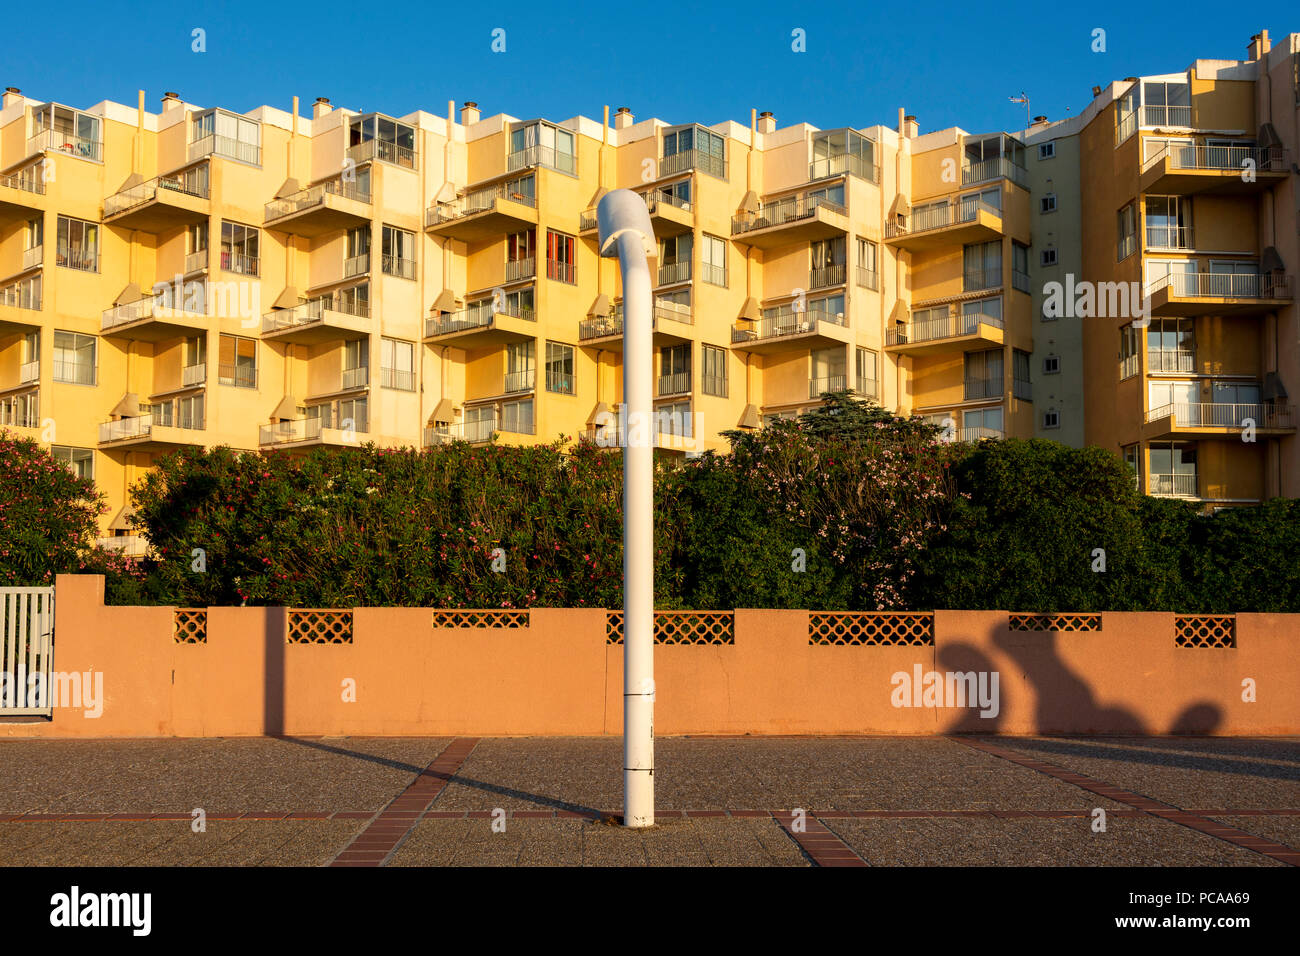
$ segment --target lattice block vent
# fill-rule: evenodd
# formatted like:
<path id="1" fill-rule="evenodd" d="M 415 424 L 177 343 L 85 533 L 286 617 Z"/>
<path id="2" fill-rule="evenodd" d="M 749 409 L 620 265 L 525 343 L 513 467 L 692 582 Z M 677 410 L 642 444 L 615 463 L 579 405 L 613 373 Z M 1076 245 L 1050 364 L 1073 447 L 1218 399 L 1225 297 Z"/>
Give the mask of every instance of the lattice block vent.
<path id="1" fill-rule="evenodd" d="M 1194 648 L 1236 648 L 1235 615 L 1180 615 L 1175 618 L 1175 643 L 1177 647 Z"/>
<path id="2" fill-rule="evenodd" d="M 659 644 L 680 645 L 734 645 L 734 611 L 656 611 L 655 616 L 655 642 Z M 620 645 L 624 640 L 623 611 L 607 611 L 607 643 Z"/>
<path id="3" fill-rule="evenodd" d="M 433 612 L 432 627 L 437 628 L 528 628 L 530 619 L 529 612 L 525 610 L 510 610 L 485 609 L 481 610 L 438 610 Z"/>
<path id="4" fill-rule="evenodd" d="M 1102 628 L 1102 615 L 1086 613 L 1061 613 L 1057 614 L 1009 614 L 1009 629 L 1013 631 L 1095 632 L 1100 632 Z"/>
<path id="5" fill-rule="evenodd" d="M 177 609 L 174 613 L 174 643 L 198 644 L 207 642 L 207 609 Z"/>
<path id="6" fill-rule="evenodd" d="M 809 643 L 815 645 L 908 646 L 928 646 L 934 644 L 934 616 L 932 612 L 814 612 L 809 613 Z"/>
<path id="7" fill-rule="evenodd" d="M 289 611 L 289 619 L 287 643 L 310 644 L 351 644 L 353 639 L 353 614 L 352 610 L 297 609 Z"/>

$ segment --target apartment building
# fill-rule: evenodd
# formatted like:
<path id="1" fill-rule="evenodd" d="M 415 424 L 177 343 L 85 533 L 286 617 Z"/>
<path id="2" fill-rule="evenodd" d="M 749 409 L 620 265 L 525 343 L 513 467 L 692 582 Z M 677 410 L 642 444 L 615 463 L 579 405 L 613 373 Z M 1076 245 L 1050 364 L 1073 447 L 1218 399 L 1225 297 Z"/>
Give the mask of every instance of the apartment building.
<path id="1" fill-rule="evenodd" d="M 1094 90 L 1094 100 L 1079 118 L 1028 132 L 1027 142 L 1078 152 L 1080 221 L 1077 247 L 1065 236 L 1059 258 L 1079 267 L 1075 277 L 1096 286 L 1096 309 L 1072 320 L 1082 329 L 1084 441 L 1118 452 L 1132 465 L 1139 487 L 1151 494 L 1197 500 L 1212 508 L 1300 494 L 1300 457 L 1293 401 L 1287 391 L 1300 385 L 1300 338 L 1294 294 L 1294 271 L 1298 260 L 1296 166 L 1300 87 L 1300 35 L 1292 34 L 1274 49 L 1265 31 L 1251 40 L 1245 61 L 1198 60 L 1182 72 L 1125 79 Z M 1141 300 L 1118 287 L 1141 288 Z"/>

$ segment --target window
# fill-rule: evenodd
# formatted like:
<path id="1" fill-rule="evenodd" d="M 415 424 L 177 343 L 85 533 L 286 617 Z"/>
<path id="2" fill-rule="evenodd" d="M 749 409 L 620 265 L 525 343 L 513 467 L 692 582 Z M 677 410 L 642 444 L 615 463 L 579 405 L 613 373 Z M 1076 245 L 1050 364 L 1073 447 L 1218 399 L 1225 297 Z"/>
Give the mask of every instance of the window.
<path id="1" fill-rule="evenodd" d="M 727 350 L 705 344 L 702 348 L 702 391 L 706 394 L 726 398 L 728 394 L 728 383 Z"/>
<path id="2" fill-rule="evenodd" d="M 333 303 L 325 307 L 360 317 L 369 317 L 369 285 L 365 283 L 338 290 L 333 296 Z"/>
<path id="3" fill-rule="evenodd" d="M 504 387 L 506 393 L 531 390 L 535 387 L 535 342 L 531 340 L 507 344 L 507 366 Z"/>
<path id="4" fill-rule="evenodd" d="M 985 298 L 961 303 L 961 313 L 962 317 L 961 334 L 974 334 L 978 332 L 978 325 L 982 323 L 992 325 L 1003 329 L 1002 297 Z"/>
<path id="5" fill-rule="evenodd" d="M 1046 248 L 1040 254 L 1040 264 L 1043 266 L 1055 266 L 1058 262 L 1058 251 L 1054 248 Z"/>
<path id="6" fill-rule="evenodd" d="M 660 175 L 669 175 L 693 168 L 720 179 L 726 179 L 725 141 L 721 135 L 699 126 L 692 126 L 665 132 L 663 136 L 663 158 L 660 164 Z"/>
<path id="7" fill-rule="evenodd" d="M 259 229 L 255 227 L 223 220 L 221 226 L 221 269 L 228 272 L 258 277 L 260 264 L 259 251 Z"/>
<path id="8" fill-rule="evenodd" d="M 1058 374 L 1060 371 L 1060 356 L 1050 355 L 1043 358 L 1043 374 Z"/>
<path id="9" fill-rule="evenodd" d="M 963 291 L 973 291 L 999 287 L 1002 281 L 1002 249 L 1000 241 L 994 240 L 989 242 L 964 245 L 963 250 L 964 267 L 963 284 Z"/>
<path id="10" fill-rule="evenodd" d="M 1214 382 L 1211 387 L 1211 400 L 1214 405 L 1248 406 L 1244 408 L 1234 409 L 1241 414 L 1224 417 L 1222 422 L 1216 420 L 1214 424 L 1229 422 L 1234 425 L 1240 424 L 1240 419 L 1247 417 L 1258 417 L 1260 413 L 1258 407 L 1260 403 L 1261 387 L 1256 383 Z"/>
<path id="11" fill-rule="evenodd" d="M 535 429 L 534 424 L 534 403 L 532 397 L 524 400 L 504 403 L 502 407 L 502 431 L 521 434 L 533 434 Z"/>
<path id="12" fill-rule="evenodd" d="M 811 270 L 809 280 L 809 287 L 815 289 L 844 284 L 845 279 L 846 265 L 846 242 L 844 236 L 810 242 Z M 705 241 L 705 261 L 703 277 L 708 281 L 709 269 L 707 259 L 711 242 Z M 725 268 L 722 273 L 722 281 L 713 284 L 725 285 Z M 721 241 L 706 237 L 706 239 L 718 242 L 721 246 Z"/>
<path id="13" fill-rule="evenodd" d="M 1012 279 L 1013 288 L 1024 293 L 1030 293 L 1029 258 L 1030 247 L 1013 240 L 1012 245 L 1013 258 Z"/>
<path id="14" fill-rule="evenodd" d="M 545 166 L 572 175 L 576 175 L 577 160 L 575 146 L 576 140 L 573 133 L 544 122 L 514 125 L 510 133 L 510 153 L 508 159 L 508 169 L 512 171 L 535 165 Z"/>
<path id="15" fill-rule="evenodd" d="M 54 368 L 53 381 L 57 382 L 86 385 L 94 385 L 96 381 L 96 356 L 97 341 L 95 337 L 66 331 L 54 331 Z"/>
<path id="16" fill-rule="evenodd" d="M 1192 249 L 1192 212 L 1190 199 L 1174 196 L 1148 196 L 1145 201 L 1146 246 L 1150 248 L 1171 249 Z"/>
<path id="17" fill-rule="evenodd" d="M 59 215 L 57 222 L 58 229 L 56 262 L 58 266 L 89 272 L 97 272 L 99 268 L 99 224 Z"/>
<path id="18" fill-rule="evenodd" d="M 196 115 L 194 121 L 189 159 L 194 160 L 203 155 L 213 154 L 256 165 L 260 165 L 260 123 L 224 110 L 215 109 Z"/>
<path id="19" fill-rule="evenodd" d="M 1055 193 L 1048 193 L 1040 197 L 1040 213 L 1045 214 L 1055 212 L 1057 208 L 1057 198 Z"/>
<path id="20" fill-rule="evenodd" d="M 813 181 L 847 172 L 871 182 L 876 182 L 877 172 L 874 160 L 874 142 L 854 130 L 845 129 L 815 133 L 813 139 L 809 179 Z"/>
<path id="21" fill-rule="evenodd" d="M 209 224 L 206 220 L 190 225 L 186 231 L 186 274 L 198 271 L 208 266 L 209 231 Z"/>
<path id="22" fill-rule="evenodd" d="M 875 242 L 859 238 L 857 242 L 857 284 L 865 288 L 878 289 L 877 246 Z"/>
<path id="23" fill-rule="evenodd" d="M 548 278 L 572 284 L 576 283 L 575 243 L 574 237 L 548 229 L 547 236 Z"/>
<path id="24" fill-rule="evenodd" d="M 370 254 L 371 232 L 369 224 L 361 227 L 349 229 L 346 234 L 344 273 L 344 279 L 367 274 L 370 270 Z"/>
<path id="25" fill-rule="evenodd" d="M 693 417 L 689 400 L 655 406 L 654 410 L 656 433 L 656 437 L 671 436 L 678 438 L 693 438 Z"/>
<path id="26" fill-rule="evenodd" d="M 1137 443 L 1122 447 L 1122 457 L 1125 463 L 1132 471 L 1135 486 L 1140 488 L 1140 476 L 1139 459 L 1140 447 Z"/>
<path id="27" fill-rule="evenodd" d="M 345 341 L 343 351 L 341 388 L 346 389 L 363 387 L 369 384 L 369 339 Z"/>
<path id="28" fill-rule="evenodd" d="M 89 480 L 94 480 L 94 453 L 92 449 L 54 445 L 49 449 L 53 458 L 63 461 L 77 477 Z"/>
<path id="29" fill-rule="evenodd" d="M 1117 262 L 1125 259 L 1136 251 L 1136 207 L 1134 203 L 1129 203 L 1117 212 Z"/>
<path id="30" fill-rule="evenodd" d="M 1055 158 L 1055 141 L 1049 141 L 1038 145 L 1038 159 L 1043 160 Z"/>
<path id="31" fill-rule="evenodd" d="M 219 359 L 218 380 L 220 384 L 244 388 L 257 388 L 256 340 L 250 338 L 221 334 L 219 338 Z"/>
<path id="32" fill-rule="evenodd" d="M 345 432 L 350 430 L 359 433 L 368 433 L 368 397 L 362 397 L 350 399 L 340 400 L 338 404 L 338 427 Z"/>
<path id="33" fill-rule="evenodd" d="M 856 347 L 856 390 L 858 394 L 874 399 L 878 396 L 878 356 L 876 352 L 862 347 Z"/>
<path id="34" fill-rule="evenodd" d="M 689 232 L 681 235 L 662 239 L 660 244 L 659 271 L 658 285 L 664 285 L 688 281 L 691 277 L 691 267 L 693 247 L 693 236 Z"/>
<path id="35" fill-rule="evenodd" d="M 1182 497 L 1197 497 L 1197 457 L 1195 443 L 1152 443 L 1149 448 L 1149 492 L 1154 495 Z"/>
<path id="36" fill-rule="evenodd" d="M 1054 409 L 1048 409 L 1043 416 L 1043 428 L 1048 429 L 1058 428 L 1060 425 L 1060 416 L 1058 410 Z"/>
<path id="37" fill-rule="evenodd" d="M 43 227 L 44 221 L 42 217 L 38 217 L 28 221 L 25 230 L 25 237 L 24 250 L 40 250 L 43 246 Z"/>
<path id="38" fill-rule="evenodd" d="M 826 349 L 815 349 L 811 351 L 811 368 L 809 398 L 820 398 L 823 393 L 844 391 L 848 387 L 847 378 L 846 353 L 843 347 L 834 346 Z"/>
<path id="39" fill-rule="evenodd" d="M 182 357 L 183 361 L 182 376 L 182 385 L 187 386 L 202 383 L 206 378 L 206 347 L 207 341 L 205 336 L 186 337 L 183 344 Z"/>
<path id="40" fill-rule="evenodd" d="M 1185 82 L 1143 82 L 1142 89 L 1144 108 L 1144 126 L 1192 126 L 1192 119 L 1189 84 Z"/>
<path id="41" fill-rule="evenodd" d="M 973 400 L 1000 397 L 1003 393 L 1003 353 L 1000 349 L 964 353 L 964 368 L 965 400 Z"/>
<path id="42" fill-rule="evenodd" d="M 575 351 L 573 346 L 554 342 L 546 342 L 546 387 L 547 391 L 571 395 L 576 394 L 575 383 Z"/>
<path id="43" fill-rule="evenodd" d="M 702 267 L 701 279 L 705 282 L 724 288 L 728 286 L 726 256 L 727 246 L 725 240 L 704 233 L 701 247 Z M 843 242 L 841 238 L 839 248 L 839 255 L 842 263 L 843 255 Z"/>
<path id="44" fill-rule="evenodd" d="M 1120 330 L 1120 348 L 1119 352 L 1120 366 L 1120 376 L 1122 380 L 1137 374 L 1140 370 L 1141 330 L 1129 324 Z"/>
<path id="45" fill-rule="evenodd" d="M 691 347 L 689 343 L 660 348 L 660 373 L 658 394 L 662 396 L 689 392 L 691 388 Z"/>
<path id="46" fill-rule="evenodd" d="M 381 387 L 413 392 L 415 388 L 414 357 L 414 345 L 410 342 L 385 337 L 381 339 Z"/>
<path id="47" fill-rule="evenodd" d="M 966 139 L 963 148 L 963 185 L 969 185 L 1002 176 L 1008 176 L 1020 184 L 1024 185 L 1025 145 L 1005 134 L 975 139 Z"/>
<path id="48" fill-rule="evenodd" d="M 376 159 L 410 169 L 415 169 L 415 128 L 379 114 L 370 114 L 352 118 L 349 125 L 348 156 L 358 163 Z"/>
<path id="49" fill-rule="evenodd" d="M 1032 390 L 1030 374 L 1030 354 L 1017 349 L 1013 349 L 1013 394 L 1015 398 L 1027 401 L 1032 401 Z"/>
<path id="50" fill-rule="evenodd" d="M 1147 363 L 1149 372 L 1192 372 L 1194 364 L 1194 322 L 1189 319 L 1163 318 L 1152 318 L 1147 329 Z"/>
<path id="51" fill-rule="evenodd" d="M 176 401 L 176 427 L 201 430 L 205 428 L 205 396 L 202 392 L 198 394 L 181 398 Z"/>
<path id="52" fill-rule="evenodd" d="M 531 230 L 507 235 L 506 244 L 506 282 L 512 282 L 532 278 L 536 275 L 535 260 L 535 233 Z"/>
<path id="53" fill-rule="evenodd" d="M 990 408 L 974 409 L 964 411 L 962 419 L 962 441 L 975 441 L 985 438 L 1001 438 L 1004 434 L 1003 427 L 1004 423 L 1003 410 L 1000 406 Z"/>
<path id="54" fill-rule="evenodd" d="M 1139 88 L 1135 82 L 1120 98 L 1117 103 L 1115 115 L 1116 119 L 1115 144 L 1117 148 L 1136 132 L 1137 126 L 1138 96 Z"/>
<path id="55" fill-rule="evenodd" d="M 100 118 L 55 104 L 47 104 L 32 111 L 34 138 L 38 148 L 51 148 L 77 157 L 98 161 L 102 159 L 102 142 L 100 132 Z"/>

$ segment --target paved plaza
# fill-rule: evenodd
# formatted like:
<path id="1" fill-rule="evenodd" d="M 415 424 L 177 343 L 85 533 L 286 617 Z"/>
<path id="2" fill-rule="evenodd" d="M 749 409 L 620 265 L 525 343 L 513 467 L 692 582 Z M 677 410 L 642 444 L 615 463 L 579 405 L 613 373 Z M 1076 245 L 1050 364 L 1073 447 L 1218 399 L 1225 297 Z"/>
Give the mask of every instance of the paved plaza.
<path id="1" fill-rule="evenodd" d="M 256 865 L 439 866 L 479 865 L 906 866 L 918 865 L 1275 866 L 1300 864 L 1300 738 L 950 737 L 674 737 L 656 741 L 657 826 L 640 832 L 620 828 L 622 742 L 617 738 L 257 738 L 138 740 L 0 740 L 0 866 Z"/>

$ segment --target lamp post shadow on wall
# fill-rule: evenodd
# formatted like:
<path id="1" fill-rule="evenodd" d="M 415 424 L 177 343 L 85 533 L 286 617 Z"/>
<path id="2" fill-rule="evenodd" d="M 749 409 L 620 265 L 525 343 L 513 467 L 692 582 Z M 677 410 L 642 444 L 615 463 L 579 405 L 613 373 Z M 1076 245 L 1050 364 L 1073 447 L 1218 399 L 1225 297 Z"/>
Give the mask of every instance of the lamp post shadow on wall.
<path id="1" fill-rule="evenodd" d="M 623 443 L 624 577 L 624 826 L 635 828 L 654 825 L 653 660 L 653 430 L 651 417 L 653 361 L 652 334 L 652 282 L 647 259 L 658 251 L 645 199 L 629 189 L 616 189 L 601 197 L 597 212 L 601 257 L 617 258 L 622 279 L 624 322 L 623 378 L 625 427 L 620 429 Z"/>

